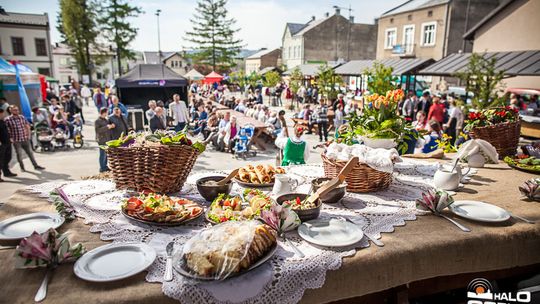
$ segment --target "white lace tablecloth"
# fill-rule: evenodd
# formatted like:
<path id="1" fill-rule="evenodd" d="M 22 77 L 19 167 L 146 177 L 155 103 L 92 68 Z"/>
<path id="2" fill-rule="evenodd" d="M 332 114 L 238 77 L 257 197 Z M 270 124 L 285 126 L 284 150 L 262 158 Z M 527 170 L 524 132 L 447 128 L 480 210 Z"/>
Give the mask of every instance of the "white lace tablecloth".
<path id="1" fill-rule="evenodd" d="M 319 288 L 324 284 L 326 271 L 341 268 L 342 257 L 354 255 L 355 251 L 370 246 L 366 238 L 348 248 L 333 249 L 311 245 L 299 237 L 296 231 L 290 232 L 286 235 L 305 254 L 305 258 L 298 258 L 287 244 L 280 240 L 277 252 L 271 260 L 260 267 L 244 275 L 218 282 L 195 282 L 175 273 L 173 281 L 163 282 L 165 263 L 165 247 L 168 242 L 174 241 L 177 249 L 196 233 L 209 225 L 203 217 L 179 227 L 153 226 L 128 220 L 119 211 L 122 198 L 127 196 L 126 191 L 116 191 L 114 183 L 102 180 L 87 180 L 72 182 L 51 182 L 27 187 L 29 191 L 36 192 L 46 198 L 55 187 L 62 187 L 74 206 L 77 216 L 83 218 L 86 223 L 92 225 L 89 231 L 101 233 L 101 239 L 116 242 L 137 241 L 147 243 L 158 251 L 158 258 L 148 270 L 146 281 L 163 283 L 163 292 L 168 296 L 186 303 L 295 303 L 300 300 L 305 290 Z M 331 205 L 323 205 L 320 217 L 325 218 L 340 216 L 346 216 L 359 225 L 363 231 L 378 239 L 383 232 L 389 233 L 394 231 L 394 227 L 405 225 L 405 221 L 415 220 L 418 212 L 415 206 L 415 200 L 424 191 L 432 187 L 432 178 L 438 164 L 408 160 L 395 165 L 392 185 L 385 191 L 363 194 L 348 193 L 341 202 Z M 288 173 L 300 181 L 299 192 L 308 192 L 311 179 L 323 176 L 323 168 L 319 165 L 290 166 Z M 210 204 L 200 197 L 195 186 L 195 181 L 204 176 L 227 172 L 199 172 L 191 175 L 179 195 L 198 202 L 206 206 Z M 240 194 L 244 189 L 235 184 L 231 194 Z"/>

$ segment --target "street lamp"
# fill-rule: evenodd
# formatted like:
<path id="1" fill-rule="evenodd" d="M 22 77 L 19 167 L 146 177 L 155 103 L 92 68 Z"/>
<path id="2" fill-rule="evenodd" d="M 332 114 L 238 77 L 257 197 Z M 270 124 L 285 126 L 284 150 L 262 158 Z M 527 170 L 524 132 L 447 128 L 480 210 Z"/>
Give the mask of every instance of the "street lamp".
<path id="1" fill-rule="evenodd" d="M 160 39 L 160 31 L 159 22 L 159 18 L 161 11 L 161 9 L 157 9 L 155 14 L 157 17 L 157 28 L 158 46 L 158 54 L 159 62 L 161 65 L 161 56 Z"/>

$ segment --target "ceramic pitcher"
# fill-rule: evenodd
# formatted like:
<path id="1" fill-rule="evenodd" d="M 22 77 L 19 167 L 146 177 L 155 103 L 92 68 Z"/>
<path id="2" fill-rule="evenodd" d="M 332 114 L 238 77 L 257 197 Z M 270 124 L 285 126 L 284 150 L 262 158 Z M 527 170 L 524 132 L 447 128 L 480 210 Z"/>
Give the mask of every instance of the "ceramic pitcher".
<path id="1" fill-rule="evenodd" d="M 434 184 L 437 188 L 448 191 L 454 190 L 458 188 L 461 178 L 458 172 L 455 169 L 452 173 L 451 169 L 445 169 L 444 167 L 437 170 L 434 176 Z"/>
<path id="2" fill-rule="evenodd" d="M 275 176 L 275 180 L 273 188 L 272 193 L 277 196 L 294 192 L 298 185 L 298 181 L 297 180 L 290 177 L 285 174 L 276 174 Z"/>

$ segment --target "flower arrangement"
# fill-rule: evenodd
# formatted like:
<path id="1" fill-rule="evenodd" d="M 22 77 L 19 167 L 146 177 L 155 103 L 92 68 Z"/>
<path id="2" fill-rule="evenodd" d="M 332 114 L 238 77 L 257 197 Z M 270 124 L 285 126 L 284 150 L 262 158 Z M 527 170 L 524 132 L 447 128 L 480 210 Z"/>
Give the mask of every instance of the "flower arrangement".
<path id="1" fill-rule="evenodd" d="M 41 234 L 35 232 L 30 236 L 21 240 L 20 244 L 17 246 L 15 254 L 16 262 L 16 268 L 54 267 L 58 266 L 60 264 L 74 261 L 87 251 L 81 243 L 71 246 L 66 234 L 59 234 L 56 230 L 52 228 Z"/>
<path id="2" fill-rule="evenodd" d="M 262 210 L 260 216 L 261 220 L 262 220 L 268 225 L 279 233 L 291 230 L 299 226 L 301 222 L 297 214 L 291 209 L 291 205 L 285 206 L 280 205 L 276 204 L 272 204 L 269 210 Z"/>
<path id="3" fill-rule="evenodd" d="M 75 210 L 71 204 L 67 196 L 64 191 L 60 188 L 56 188 L 50 193 L 50 197 L 58 213 L 68 221 L 71 221 L 75 219 Z"/>
<path id="4" fill-rule="evenodd" d="M 422 210 L 429 211 L 437 215 L 443 210 L 454 202 L 453 198 L 444 190 L 434 190 L 432 189 L 427 192 L 422 194 L 422 198 L 416 200 L 417 208 Z"/>
<path id="5" fill-rule="evenodd" d="M 386 91 L 386 94 L 382 95 L 375 93 L 364 97 L 367 103 L 364 107 L 363 112 L 361 116 L 353 112 L 349 117 L 350 131 L 344 134 L 345 143 L 352 144 L 357 137 L 372 139 L 391 139 L 396 141 L 399 145 L 398 149 L 402 151 L 407 151 L 407 146 L 406 141 L 416 136 L 410 125 L 402 116 L 398 114 L 398 103 L 404 96 L 404 92 L 400 89 Z"/>
<path id="6" fill-rule="evenodd" d="M 462 145 L 463 144 L 457 145 L 453 145 L 452 142 L 452 137 L 445 133 L 443 133 L 441 138 L 436 140 L 437 146 L 438 148 L 443 150 L 445 154 L 446 153 L 453 153 L 457 152 Z M 463 142 L 467 141 L 469 138 L 468 134 L 461 132 L 459 136 L 463 138 L 464 140 Z"/>
<path id="7" fill-rule="evenodd" d="M 502 123 L 515 122 L 518 118 L 518 109 L 508 106 L 500 108 L 486 109 L 474 112 L 469 113 L 465 128 L 465 130 L 469 131 L 477 127 L 482 127 L 494 125 Z"/>

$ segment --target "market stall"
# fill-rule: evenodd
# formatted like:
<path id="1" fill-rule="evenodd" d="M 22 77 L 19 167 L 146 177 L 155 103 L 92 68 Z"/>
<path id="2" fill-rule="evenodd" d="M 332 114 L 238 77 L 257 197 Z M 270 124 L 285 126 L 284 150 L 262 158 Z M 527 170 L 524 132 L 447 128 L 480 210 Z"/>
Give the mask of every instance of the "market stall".
<path id="1" fill-rule="evenodd" d="M 146 111 L 147 107 L 148 100 L 161 100 L 165 102 L 172 99 L 173 94 L 177 93 L 180 94 L 182 100 L 187 100 L 187 90 L 188 83 L 187 79 L 179 75 L 163 64 L 139 64 L 127 73 L 120 77 L 115 82 L 121 101 L 128 106 L 137 106 L 141 107 Z"/>
<path id="2" fill-rule="evenodd" d="M 223 76 L 219 74 L 214 71 L 212 71 L 212 72 L 205 76 L 203 82 L 203 83 L 213 85 L 214 83 L 218 83 L 218 84 L 223 80 Z"/>
<path id="3" fill-rule="evenodd" d="M 0 57 L 0 79 L 2 94 L 7 100 L 9 104 L 20 106 L 20 97 L 16 79 L 15 67 L 4 59 Z M 21 64 L 18 64 L 21 79 L 30 103 L 30 107 L 40 106 L 42 104 L 42 100 L 40 75 L 34 72 L 29 68 Z"/>
<path id="4" fill-rule="evenodd" d="M 205 78 L 203 74 L 194 69 L 192 69 L 183 76 L 191 81 L 200 81 L 204 79 Z"/>

